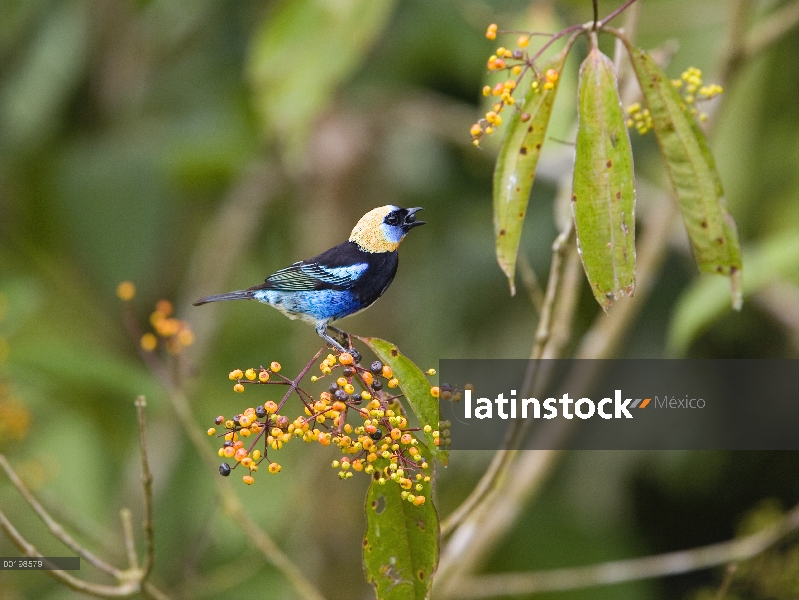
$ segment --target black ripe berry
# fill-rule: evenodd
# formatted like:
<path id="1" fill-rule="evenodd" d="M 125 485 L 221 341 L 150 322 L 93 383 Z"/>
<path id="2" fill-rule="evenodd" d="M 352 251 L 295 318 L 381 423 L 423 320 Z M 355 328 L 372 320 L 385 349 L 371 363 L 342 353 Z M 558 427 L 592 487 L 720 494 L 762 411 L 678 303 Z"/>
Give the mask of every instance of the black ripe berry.
<path id="1" fill-rule="evenodd" d="M 255 412 L 257 417 L 260 418 L 264 418 L 266 415 L 266 411 L 264 405 L 260 405 L 256 407 Z"/>
<path id="2" fill-rule="evenodd" d="M 370 370 L 373 374 L 378 375 L 382 373 L 383 364 L 379 361 L 374 361 L 370 366 Z"/>
<path id="3" fill-rule="evenodd" d="M 372 389 L 377 392 L 381 390 L 383 386 L 381 381 L 377 379 L 375 379 L 372 384 Z"/>
<path id="4" fill-rule="evenodd" d="M 226 463 L 222 463 L 219 468 L 219 471 L 221 475 L 225 477 L 229 476 L 231 471 L 231 467 Z"/>
<path id="5" fill-rule="evenodd" d="M 375 441 L 378 441 L 382 439 L 383 435 L 383 433 L 379 430 L 378 430 L 371 434 L 370 435 L 371 439 Z"/>

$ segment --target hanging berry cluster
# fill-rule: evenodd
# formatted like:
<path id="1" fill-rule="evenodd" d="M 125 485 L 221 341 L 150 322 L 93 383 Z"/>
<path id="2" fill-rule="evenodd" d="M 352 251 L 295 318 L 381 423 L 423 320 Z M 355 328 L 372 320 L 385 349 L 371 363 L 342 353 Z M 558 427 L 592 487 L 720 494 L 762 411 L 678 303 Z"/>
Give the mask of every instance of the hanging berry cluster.
<path id="1" fill-rule="evenodd" d="M 470 131 L 473 145 L 478 146 L 483 136 L 493 134 L 502 123 L 501 113 L 508 105 L 520 111 L 513 95 L 516 90 L 521 88 L 521 80 L 530 69 L 534 72 L 534 79 L 530 85 L 536 94 L 542 89 L 551 90 L 561 75 L 553 68 L 541 73 L 535 68 L 535 63 L 542 51 L 530 55 L 527 49 L 534 32 L 510 32 L 498 31 L 496 24 L 490 24 L 486 32 L 486 37 L 490 40 L 495 40 L 498 33 L 521 33 L 516 41 L 517 48 L 512 50 L 502 46 L 497 48 L 495 54 L 491 55 L 487 62 L 487 68 L 490 73 L 504 73 L 508 78 L 492 86 L 486 84 L 481 91 L 485 97 L 496 97 L 496 101 L 480 120 L 471 126 Z M 521 121 L 530 120 L 530 115 L 522 112 Z"/>
<path id="2" fill-rule="evenodd" d="M 703 85 L 702 71 L 695 67 L 690 67 L 681 74 L 680 78 L 672 79 L 672 85 L 679 90 L 685 104 L 683 106 L 690 114 L 702 122 L 707 121 L 707 115 L 698 109 L 697 103 L 711 99 L 723 92 L 722 86 L 715 84 Z M 626 123 L 628 128 L 635 128 L 638 133 L 642 135 L 646 134 L 653 126 L 652 119 L 648 108 L 643 108 L 640 102 L 635 102 L 627 108 L 627 118 Z"/>
<path id="3" fill-rule="evenodd" d="M 132 311 L 127 314 L 127 325 L 131 328 L 136 330 L 139 343 L 142 350 L 149 353 L 154 352 L 160 347 L 164 347 L 172 355 L 180 354 L 184 349 L 194 343 L 194 335 L 188 323 L 173 316 L 174 309 L 170 300 L 162 299 L 156 302 L 154 310 L 150 315 L 149 321 L 153 331 L 141 332 L 135 323 Z M 118 286 L 116 291 L 118 298 L 127 304 L 135 297 L 136 291 L 135 285 L 129 281 L 123 281 Z"/>
<path id="4" fill-rule="evenodd" d="M 353 477 L 354 472 L 365 472 L 381 484 L 394 482 L 402 488 L 401 497 L 418 506 L 425 503 L 430 491 L 431 466 L 426 449 L 416 436 L 420 428 L 410 427 L 399 400 L 400 395 L 392 393 L 401 384 L 390 366 L 377 361 L 366 367 L 361 367 L 358 353 L 343 352 L 339 354 L 328 354 L 318 365 L 321 374 L 310 377 L 311 383 L 332 379 L 327 389 L 313 396 L 299 385 L 306 372 L 318 359 L 319 353 L 294 381 L 280 374 L 281 364 L 273 362 L 267 367 L 236 369 L 228 375 L 234 382 L 234 391 L 241 393 L 247 384 L 288 386 L 288 391 L 279 402 L 269 401 L 229 418 L 218 416 L 207 433 L 223 440 L 217 455 L 228 460 L 220 465 L 220 474 L 227 477 L 234 468 L 246 469 L 242 479 L 246 484 L 254 484 L 254 475 L 265 461 L 271 474 L 281 471 L 280 464 L 271 460 L 275 452 L 296 438 L 305 442 L 337 447 L 343 456 L 333 461 L 332 466 L 343 481 Z M 439 434 L 439 430 L 448 431 L 448 423 L 439 423 L 436 431 L 429 423 L 420 429 L 431 434 L 437 445 L 449 442 L 448 436 Z M 294 392 L 303 403 L 303 413 L 296 416 L 286 414 L 285 403 Z M 438 388 L 432 388 L 431 393 L 438 394 Z M 217 427 L 224 427 L 224 431 L 217 433 Z"/>

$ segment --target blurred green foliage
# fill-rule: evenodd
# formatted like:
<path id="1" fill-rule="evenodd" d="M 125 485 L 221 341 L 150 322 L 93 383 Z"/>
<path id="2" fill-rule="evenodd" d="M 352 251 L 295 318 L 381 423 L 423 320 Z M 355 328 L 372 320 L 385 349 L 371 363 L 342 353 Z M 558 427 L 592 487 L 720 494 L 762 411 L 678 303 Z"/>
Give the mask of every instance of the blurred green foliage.
<path id="1" fill-rule="evenodd" d="M 141 362 L 122 325 L 115 286 L 125 278 L 137 283 L 136 314 L 144 324 L 156 299 L 169 297 L 198 334 L 188 388 L 197 428 L 204 430 L 218 413 L 231 414 L 244 406 L 225 376 L 231 369 L 279 361 L 296 372 L 320 345 L 312 329 L 252 302 L 194 309 L 189 303 L 199 296 L 253 285 L 275 270 L 344 240 L 359 216 L 378 205 L 424 206 L 428 226 L 405 242 L 395 283 L 378 305 L 342 324 L 350 332 L 392 340 L 423 369 L 444 357 L 519 357 L 529 355 L 537 315 L 524 292 L 511 298 L 495 259 L 491 218 L 491 181 L 495 151 L 473 149 L 467 131 L 481 111 L 486 59 L 494 46 L 483 37 L 487 23 L 580 23 L 590 19 L 590 3 L 454 0 L 365 3 L 371 9 L 336 19 L 302 16 L 316 7 L 344 13 L 361 1 L 280 2 L 1 0 L 0 21 L 0 405 L 24 406 L 30 421 L 24 440 L 4 434 L 0 446 L 46 505 L 81 540 L 118 565 L 125 564 L 118 510 L 129 505 L 137 524 L 142 515 L 134 396 L 148 397 L 149 449 L 155 480 L 156 584 L 180 597 L 289 598 L 294 592 L 218 507 L 214 477 L 193 449 L 158 383 Z M 665 264 L 654 286 L 621 351 L 622 356 L 797 357 L 799 350 L 799 281 L 795 250 L 799 227 L 799 31 L 795 28 L 741 69 L 724 96 L 711 142 L 743 245 L 745 304 L 739 314 L 717 299 L 716 280 L 697 276 L 684 231 L 677 228 Z M 680 548 L 730 538 L 738 521 L 762 498 L 774 496 L 790 506 L 799 496 L 794 453 L 640 453 L 616 454 L 571 453 L 486 569 L 559 567 Z M 311 446 L 284 450 L 280 476 L 262 476 L 254 486 L 233 486 L 251 514 L 330 599 L 368 596 L 361 565 L 366 479 L 340 483 L 323 448 Z M 703 69 L 710 82 L 719 63 L 729 5 L 725 1 L 651 0 L 641 5 L 636 43 L 648 49 L 675 38 L 681 46 L 666 71 L 672 78 L 690 65 Z M 541 160 L 520 249 L 544 282 L 556 229 L 552 206 L 561 157 L 570 147 L 551 143 Z M 672 598 L 718 579 L 707 573 L 557 596 L 573 598 Z M 439 511 L 444 516 L 468 493 L 489 460 L 481 453 L 456 454 L 440 476 Z M 0 599 L 74 597 L 40 573 L 0 571 Z M 62 553 L 4 478 L 0 478 L 0 505 L 20 530 L 46 552 Z M 637 176 L 660 185 L 666 180 L 654 140 L 632 136 Z M 572 132 L 574 79 L 565 74 L 552 122 L 560 139 Z M 577 340 L 600 311 L 584 283 L 575 335 Z M 755 1 L 754 22 L 776 3 Z M 0 538 L 0 556 L 18 554 L 5 538 Z M 649 200 L 641 187 L 638 199 L 643 212 Z M 605 14 L 618 4 L 599 2 Z"/>

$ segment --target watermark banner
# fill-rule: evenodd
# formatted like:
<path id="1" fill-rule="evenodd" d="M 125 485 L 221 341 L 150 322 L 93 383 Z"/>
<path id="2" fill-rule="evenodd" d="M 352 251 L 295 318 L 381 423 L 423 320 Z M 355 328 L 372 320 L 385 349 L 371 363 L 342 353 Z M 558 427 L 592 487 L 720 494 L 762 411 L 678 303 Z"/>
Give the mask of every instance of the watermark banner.
<path id="1" fill-rule="evenodd" d="M 465 360 L 440 360 L 441 418 L 450 422 L 451 449 L 499 449 L 510 435 L 525 440 L 524 447 L 535 449 L 725 450 L 799 450 L 799 360 L 711 359 L 518 360 L 512 359 Z"/>

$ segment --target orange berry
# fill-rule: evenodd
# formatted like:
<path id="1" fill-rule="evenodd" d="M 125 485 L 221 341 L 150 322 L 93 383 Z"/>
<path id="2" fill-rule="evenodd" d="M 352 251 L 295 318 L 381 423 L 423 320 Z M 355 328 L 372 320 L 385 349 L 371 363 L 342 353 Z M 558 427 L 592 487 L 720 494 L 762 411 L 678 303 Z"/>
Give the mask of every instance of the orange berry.
<path id="1" fill-rule="evenodd" d="M 431 396 L 438 398 L 440 395 L 440 389 L 438 386 L 435 386 L 431 387 L 430 392 Z"/>
<path id="2" fill-rule="evenodd" d="M 353 364 L 354 360 L 353 356 L 349 353 L 347 352 L 343 352 L 338 358 L 339 362 L 343 365 L 348 365 Z"/>
<path id="3" fill-rule="evenodd" d="M 383 377 L 388 378 L 392 376 L 393 372 L 390 366 L 386 365 L 384 365 L 382 369 L 382 373 Z"/>
<path id="4" fill-rule="evenodd" d="M 251 485 L 254 483 L 254 479 L 252 476 L 248 475 L 242 477 L 243 482 L 247 484 L 247 485 Z"/>

